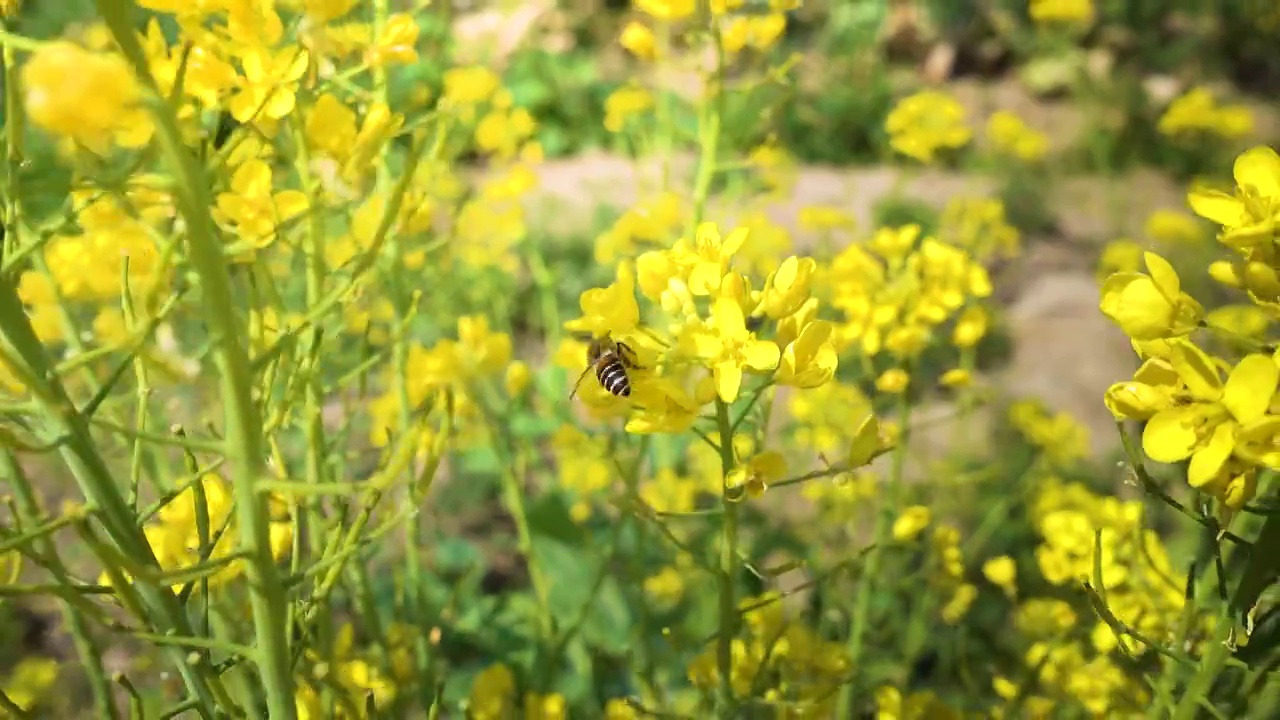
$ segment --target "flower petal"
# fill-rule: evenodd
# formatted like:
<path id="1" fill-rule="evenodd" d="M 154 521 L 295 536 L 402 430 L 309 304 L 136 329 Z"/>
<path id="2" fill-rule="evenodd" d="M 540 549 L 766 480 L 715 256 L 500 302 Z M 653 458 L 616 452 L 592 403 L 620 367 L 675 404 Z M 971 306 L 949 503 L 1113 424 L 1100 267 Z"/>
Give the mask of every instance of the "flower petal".
<path id="1" fill-rule="evenodd" d="M 1246 151 L 1238 156 L 1234 164 L 1233 172 L 1236 182 L 1242 189 L 1249 188 L 1262 197 L 1280 197 L 1280 157 L 1273 148 L 1265 146 L 1259 146 Z"/>
<path id="2" fill-rule="evenodd" d="M 1169 463 L 1179 462 L 1191 456 L 1198 441 L 1194 426 L 1185 408 L 1172 408 L 1158 413 L 1148 421 L 1143 434 L 1143 448 L 1146 455 L 1156 462 Z"/>
<path id="3" fill-rule="evenodd" d="M 1187 197 L 1188 202 L 1195 213 L 1217 224 L 1229 227 L 1234 227 L 1242 224 L 1247 215 L 1243 203 L 1237 198 L 1229 194 L 1215 190 L 1200 190 L 1190 192 Z"/>
<path id="4" fill-rule="evenodd" d="M 770 341 L 755 340 L 744 345 L 741 351 L 744 364 L 755 370 L 771 370 L 777 367 L 780 357 L 780 351 L 777 345 Z"/>
<path id="5" fill-rule="evenodd" d="M 732 403 L 737 397 L 741 384 L 743 373 L 742 369 L 734 363 L 723 362 L 716 365 L 713 371 L 718 395 L 721 400 L 726 403 Z"/>
<path id="6" fill-rule="evenodd" d="M 1280 382 L 1280 368 L 1270 357 L 1260 354 L 1251 354 L 1242 359 L 1231 372 L 1222 391 L 1221 402 L 1241 424 L 1250 423 L 1261 418 L 1266 412 Z"/>
<path id="7" fill-rule="evenodd" d="M 1186 385 L 1192 396 L 1201 401 L 1212 402 L 1218 400 L 1222 392 L 1222 381 L 1213 360 L 1196 346 L 1188 342 L 1179 342 L 1172 349 L 1172 364 L 1179 377 Z"/>
<path id="8" fill-rule="evenodd" d="M 1234 444 L 1235 424 L 1230 422 L 1217 425 L 1209 441 L 1194 453 L 1188 466 L 1188 482 L 1192 487 L 1199 488 L 1206 486 L 1219 476 L 1231 454 Z"/>

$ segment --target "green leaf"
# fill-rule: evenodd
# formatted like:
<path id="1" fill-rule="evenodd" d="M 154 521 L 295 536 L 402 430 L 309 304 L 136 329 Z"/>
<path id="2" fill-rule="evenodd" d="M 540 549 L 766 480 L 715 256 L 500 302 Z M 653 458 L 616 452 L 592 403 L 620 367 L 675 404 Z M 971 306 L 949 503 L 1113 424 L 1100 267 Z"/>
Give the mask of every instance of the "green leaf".
<path id="1" fill-rule="evenodd" d="M 582 527 L 573 521 L 570 515 L 568 506 L 563 495 L 559 493 L 544 493 L 526 510 L 531 533 L 534 537 L 535 543 L 542 538 L 556 541 L 574 547 L 583 547 L 586 543 L 586 534 Z"/>
<path id="2" fill-rule="evenodd" d="M 625 597 L 617 582 L 611 577 L 604 581 L 594 599 L 592 607 L 582 628 L 582 635 L 591 645 L 613 654 L 623 654 L 630 647 L 631 641 L 633 618 Z"/>
<path id="3" fill-rule="evenodd" d="M 533 552 L 537 563 L 547 580 L 550 609 L 558 625 L 562 627 L 573 622 L 583 610 L 590 596 L 595 566 L 589 555 L 572 545 L 544 535 L 534 537 Z"/>

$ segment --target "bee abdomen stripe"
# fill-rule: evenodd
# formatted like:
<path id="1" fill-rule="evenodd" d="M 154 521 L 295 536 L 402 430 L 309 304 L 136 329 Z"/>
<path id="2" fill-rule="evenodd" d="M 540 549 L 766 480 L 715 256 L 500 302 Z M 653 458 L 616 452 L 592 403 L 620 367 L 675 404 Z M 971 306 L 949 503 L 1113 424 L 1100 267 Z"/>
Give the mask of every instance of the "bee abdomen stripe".
<path id="1" fill-rule="evenodd" d="M 614 362 L 600 367 L 598 378 L 602 386 L 611 394 L 623 396 L 629 395 L 630 391 L 629 382 L 624 368 L 620 363 Z"/>

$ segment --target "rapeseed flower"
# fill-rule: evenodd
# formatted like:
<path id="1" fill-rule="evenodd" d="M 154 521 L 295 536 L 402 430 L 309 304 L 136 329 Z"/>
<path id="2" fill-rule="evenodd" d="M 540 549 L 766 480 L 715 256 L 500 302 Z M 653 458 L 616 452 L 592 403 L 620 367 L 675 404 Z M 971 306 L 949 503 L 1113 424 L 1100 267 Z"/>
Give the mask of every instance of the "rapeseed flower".
<path id="1" fill-rule="evenodd" d="M 1030 0 L 1029 13 L 1033 21 L 1040 24 L 1070 23 L 1081 24 L 1092 23 L 1095 15 L 1094 0 Z"/>
<path id="2" fill-rule="evenodd" d="M 931 90 L 924 90 L 901 100 L 890 112 L 886 120 L 886 130 L 889 134 L 891 147 L 898 152 L 924 163 L 932 163 L 942 151 L 955 150 L 965 146 L 972 139 L 972 131 L 965 123 L 965 109 L 955 98 L 942 92 Z"/>
<path id="3" fill-rule="evenodd" d="M 1154 461 L 1170 463 L 1190 459 L 1186 477 L 1190 485 L 1220 495 L 1227 493 L 1238 494 L 1252 480 L 1228 462 L 1241 438 L 1260 433 L 1276 437 L 1280 419 L 1267 415 L 1271 400 L 1280 382 L 1280 368 L 1271 357 L 1259 354 L 1248 355 L 1233 368 L 1224 384 L 1215 361 L 1192 343 L 1182 342 L 1174 345 L 1171 364 L 1179 383 L 1171 404 L 1151 415 L 1143 434 L 1143 449 Z"/>
<path id="4" fill-rule="evenodd" d="M 227 102 L 227 106 L 234 118 L 241 123 L 278 120 L 293 112 L 296 106 L 296 94 L 301 80 L 308 67 L 309 56 L 306 50 L 296 46 L 286 46 L 273 51 L 263 46 L 250 46 L 240 58 L 244 74 L 236 80 L 236 89 Z"/>
<path id="5" fill-rule="evenodd" d="M 1011 111 L 1003 110 L 993 113 L 988 119 L 985 132 L 988 141 L 997 153 L 1025 162 L 1036 162 L 1044 158 L 1048 150 L 1049 142 L 1047 135 L 1031 128 L 1017 115 Z"/>
<path id="6" fill-rule="evenodd" d="M 684 19 L 692 16 L 696 8 L 696 0 L 635 0 L 634 5 L 636 9 L 660 21 L 672 22 Z"/>
<path id="7" fill-rule="evenodd" d="M 1101 310 L 1134 340 L 1150 340 L 1165 339 L 1185 335 L 1195 329 L 1204 312 L 1200 304 L 1181 290 L 1180 280 L 1175 270 L 1165 259 L 1151 251 L 1143 254 L 1148 273 L 1116 273 L 1106 280 L 1101 291 Z"/>
<path id="8" fill-rule="evenodd" d="M 1269 241 L 1274 242 L 1280 217 L 1280 156 L 1270 147 L 1260 146 L 1246 151 L 1236 158 L 1233 169 L 1236 186 L 1234 195 L 1207 189 L 1197 189 L 1188 194 L 1188 203 L 1197 214 L 1223 227 L 1219 239 L 1228 246 L 1241 251 L 1247 251 Z"/>
<path id="9" fill-rule="evenodd" d="M 1157 124 L 1157 129 L 1163 134 L 1179 139 L 1193 138 L 1205 135 L 1213 135 L 1229 140 L 1245 137 L 1253 132 L 1253 117 L 1249 109 L 1241 105 L 1219 105 L 1208 89 L 1197 87 L 1176 98 L 1166 109 Z"/>
<path id="10" fill-rule="evenodd" d="M 710 321 L 701 327 L 690 326 L 681 339 L 690 354 L 709 363 L 712 370 L 718 396 L 723 402 L 731 403 L 737 398 L 742 383 L 744 371 L 751 370 L 759 372 L 770 371 L 778 367 L 780 352 L 775 342 L 759 339 L 747 329 L 741 306 L 733 299 L 722 297 L 713 303 Z"/>
<path id="11" fill-rule="evenodd" d="M 278 229 L 285 223 L 307 211 L 309 202 L 304 192 L 292 189 L 274 190 L 272 169 L 262 160 L 249 160 L 238 167 L 233 174 L 229 191 L 217 194 L 215 218 L 231 227 L 240 240 L 236 245 L 242 249 L 242 259 L 252 259 L 254 250 L 262 249 L 275 241 Z"/>
<path id="12" fill-rule="evenodd" d="M 98 154 L 105 153 L 113 144 L 139 148 L 149 142 L 152 130 L 149 118 L 141 108 L 142 92 L 132 70 L 122 57 L 110 53 L 89 51 L 67 40 L 56 40 L 40 46 L 22 67 L 21 76 L 26 114 L 33 124 L 59 137 L 71 140 Z"/>

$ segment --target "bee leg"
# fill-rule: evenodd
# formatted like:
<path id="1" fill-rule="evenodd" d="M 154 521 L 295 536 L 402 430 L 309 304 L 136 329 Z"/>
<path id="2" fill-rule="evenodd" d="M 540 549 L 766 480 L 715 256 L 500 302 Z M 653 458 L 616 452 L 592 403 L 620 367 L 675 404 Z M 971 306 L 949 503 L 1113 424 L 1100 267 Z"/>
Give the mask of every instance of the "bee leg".
<path id="1" fill-rule="evenodd" d="M 574 387 L 569 397 L 571 401 L 576 394 L 583 380 L 592 369 L 594 365 L 588 365 L 580 375 L 574 385 Z"/>
<path id="2" fill-rule="evenodd" d="M 648 369 L 644 366 L 637 363 L 637 355 L 633 349 L 628 345 L 619 341 L 616 345 L 620 357 L 628 367 L 639 369 Z"/>

